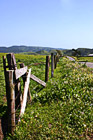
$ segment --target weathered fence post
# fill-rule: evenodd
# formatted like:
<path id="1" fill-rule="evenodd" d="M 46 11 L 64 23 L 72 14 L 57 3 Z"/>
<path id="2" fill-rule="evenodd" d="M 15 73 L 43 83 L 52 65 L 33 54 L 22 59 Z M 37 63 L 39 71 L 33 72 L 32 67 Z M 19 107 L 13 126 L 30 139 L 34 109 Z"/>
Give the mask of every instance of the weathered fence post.
<path id="1" fill-rule="evenodd" d="M 55 54 L 51 53 L 51 79 L 53 77 L 54 73 L 54 55 Z"/>
<path id="2" fill-rule="evenodd" d="M 8 132 L 12 134 L 13 134 L 15 127 L 15 93 L 14 86 L 13 77 L 14 71 L 12 70 L 8 70 L 10 71 L 6 71 L 6 84 L 7 98 L 8 112 L 9 116 L 8 114 Z"/>
<path id="3" fill-rule="evenodd" d="M 14 70 L 14 76 L 15 90 L 15 99 L 16 97 L 15 104 L 15 108 L 17 109 L 19 107 L 20 103 L 20 99 L 21 87 L 19 79 L 16 80 L 15 75 L 15 70 L 17 70 L 16 60 L 14 54 L 12 53 L 8 54 L 7 53 L 7 58 L 9 70 Z"/>
<path id="4" fill-rule="evenodd" d="M 49 56 L 46 56 L 46 63 L 45 76 L 45 82 L 47 82 L 49 78 Z"/>

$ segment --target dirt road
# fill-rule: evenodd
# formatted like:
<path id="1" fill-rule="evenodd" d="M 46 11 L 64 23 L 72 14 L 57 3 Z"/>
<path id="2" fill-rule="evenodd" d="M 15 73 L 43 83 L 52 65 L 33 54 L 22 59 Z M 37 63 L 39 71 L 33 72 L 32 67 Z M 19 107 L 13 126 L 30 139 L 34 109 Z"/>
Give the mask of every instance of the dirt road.
<path id="1" fill-rule="evenodd" d="M 87 67 L 93 68 L 93 63 L 91 62 L 78 62 L 82 64 L 86 64 Z M 67 56 L 68 59 L 72 61 L 75 61 L 75 59 L 71 57 Z"/>
<path id="2" fill-rule="evenodd" d="M 87 67 L 93 68 L 93 63 L 91 62 L 80 62 L 78 63 L 85 64 L 87 65 Z"/>

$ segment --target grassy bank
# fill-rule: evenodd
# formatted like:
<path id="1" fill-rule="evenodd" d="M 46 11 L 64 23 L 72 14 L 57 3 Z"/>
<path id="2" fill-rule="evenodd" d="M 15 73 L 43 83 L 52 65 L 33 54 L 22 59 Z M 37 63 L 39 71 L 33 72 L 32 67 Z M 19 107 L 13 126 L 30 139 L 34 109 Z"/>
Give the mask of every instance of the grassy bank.
<path id="1" fill-rule="evenodd" d="M 92 69 L 85 67 L 73 62 L 71 62 L 65 58 L 61 58 L 57 68 L 54 73 L 54 78 L 50 79 L 47 84 L 47 87 L 42 90 L 39 92 L 33 92 L 32 97 L 32 103 L 27 105 L 26 111 L 24 115 L 21 119 L 21 121 L 16 127 L 16 129 L 14 133 L 14 136 L 7 137 L 7 139 L 16 140 L 69 140 L 82 140 L 89 139 L 92 135 L 92 120 L 93 116 L 92 109 L 92 104 L 93 82 L 93 69 Z M 38 71 L 37 76 L 40 71 L 41 71 L 41 67 L 37 65 Z M 23 59 L 25 63 L 29 63 L 29 58 L 28 61 L 24 59 Z M 44 67 L 41 64 L 42 68 L 44 71 Z"/>

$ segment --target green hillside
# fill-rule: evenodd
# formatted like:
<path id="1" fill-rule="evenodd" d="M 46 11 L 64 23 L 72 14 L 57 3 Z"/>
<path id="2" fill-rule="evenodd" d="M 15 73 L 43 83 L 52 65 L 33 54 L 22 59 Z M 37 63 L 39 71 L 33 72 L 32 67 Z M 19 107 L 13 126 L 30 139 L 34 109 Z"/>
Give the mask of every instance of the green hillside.
<path id="1" fill-rule="evenodd" d="M 22 53 L 19 54 L 30 55 L 39 55 L 35 52 L 24 52 Z"/>
<path id="2" fill-rule="evenodd" d="M 11 139 L 12 140 L 65 140 L 81 140 L 90 139 L 92 136 L 92 124 L 93 126 L 92 120 L 93 116 L 92 109 L 93 77 L 92 73 L 93 69 L 88 68 L 84 66 L 74 62 L 70 62 L 69 60 L 65 58 L 61 58 L 59 63 L 58 64 L 57 68 L 54 73 L 54 78 L 50 79 L 47 83 L 47 85 L 45 89 L 39 91 L 37 87 L 32 90 L 33 86 L 31 89 L 32 99 L 32 103 L 27 105 L 26 111 L 24 115 L 19 123 L 16 127 L 16 129 L 14 133 L 14 136 L 7 137 L 7 140 Z M 43 80 L 44 72 L 44 65 L 42 64 L 40 65 L 33 65 L 33 69 L 34 68 L 32 72 Z M 43 60 L 44 62 L 44 57 L 40 56 L 36 56 L 31 59 L 32 56 L 24 57 L 24 60 L 22 57 L 24 56 L 19 56 L 22 62 L 22 58 L 27 65 L 31 64 L 34 60 L 38 62 L 42 61 Z M 33 84 L 32 80 L 31 82 L 31 86 Z M 17 55 L 16 57 L 18 59 L 19 59 Z M 43 75 L 40 74 L 42 73 Z"/>
<path id="3" fill-rule="evenodd" d="M 23 46 L 17 46 L 5 47 L 1 47 L 0 45 L 0 52 L 5 53 L 12 53 L 10 52 L 16 53 L 29 52 L 35 52 L 44 51 L 48 51 L 48 52 L 54 49 L 54 48 L 49 47 L 45 47 L 35 46 L 27 46 L 21 45 Z M 61 48 L 55 48 L 55 49 L 59 49 Z M 61 49 L 62 50 L 62 47 Z"/>

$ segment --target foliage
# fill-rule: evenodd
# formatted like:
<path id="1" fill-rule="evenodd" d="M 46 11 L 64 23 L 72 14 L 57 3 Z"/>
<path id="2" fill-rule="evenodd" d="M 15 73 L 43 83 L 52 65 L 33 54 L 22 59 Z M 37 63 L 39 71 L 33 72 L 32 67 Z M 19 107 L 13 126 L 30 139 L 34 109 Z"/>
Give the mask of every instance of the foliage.
<path id="1" fill-rule="evenodd" d="M 76 57 L 81 56 L 81 52 L 76 49 L 77 50 L 73 49 L 72 50 L 72 56 L 78 56 Z"/>
<path id="2" fill-rule="evenodd" d="M 56 50 L 59 56 L 62 56 L 62 51 L 60 50 Z"/>

